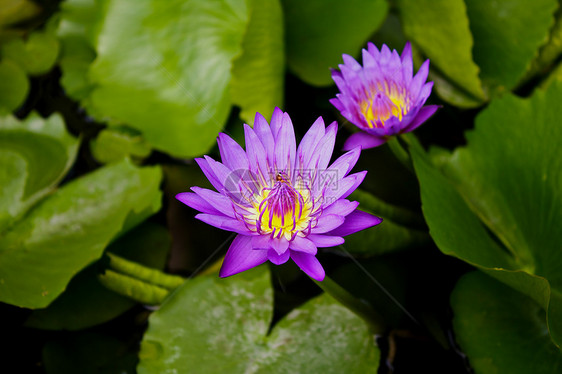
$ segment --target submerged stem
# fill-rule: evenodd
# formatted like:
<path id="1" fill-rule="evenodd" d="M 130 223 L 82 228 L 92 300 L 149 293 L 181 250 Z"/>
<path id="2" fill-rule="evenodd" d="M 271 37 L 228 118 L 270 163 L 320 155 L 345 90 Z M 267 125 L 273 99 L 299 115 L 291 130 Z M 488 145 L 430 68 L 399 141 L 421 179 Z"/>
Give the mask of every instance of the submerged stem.
<path id="1" fill-rule="evenodd" d="M 390 149 L 394 155 L 400 162 L 402 164 L 409 170 L 413 172 L 414 171 L 409 153 L 400 142 L 399 136 L 394 136 L 389 139 L 387 143 Z"/>
<path id="2" fill-rule="evenodd" d="M 314 281 L 320 288 L 354 313 L 366 322 L 371 330 L 375 334 L 382 335 L 385 330 L 385 325 L 381 316 L 369 305 L 365 302 L 357 298 L 339 285 L 330 278 L 326 276 L 322 282 L 314 280 Z"/>

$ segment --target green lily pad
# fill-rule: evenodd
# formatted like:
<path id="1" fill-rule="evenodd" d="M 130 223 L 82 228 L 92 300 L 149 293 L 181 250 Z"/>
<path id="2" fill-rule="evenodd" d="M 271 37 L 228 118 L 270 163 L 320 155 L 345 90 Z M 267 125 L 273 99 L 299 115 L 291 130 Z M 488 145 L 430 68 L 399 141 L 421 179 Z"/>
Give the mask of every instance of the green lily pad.
<path id="1" fill-rule="evenodd" d="M 0 115 L 12 112 L 13 111 L 23 104 L 29 91 L 29 81 L 23 69 L 16 63 L 4 57 L 0 62 Z"/>
<path id="2" fill-rule="evenodd" d="M 335 68 L 342 63 L 342 53 L 356 56 L 372 34 L 376 31 L 385 19 L 389 8 L 386 0 L 352 0 L 344 2 L 335 0 L 282 0 L 285 16 L 285 25 L 287 56 L 287 62 L 290 69 L 300 78 L 307 83 L 318 86 L 327 86 L 333 84 L 329 68 Z"/>
<path id="3" fill-rule="evenodd" d="M 59 43 L 55 36 L 45 32 L 33 32 L 26 41 L 20 38 L 14 39 L 1 46 L 1 52 L 2 56 L 12 60 L 18 64 L 30 75 L 39 75 L 48 72 L 54 65 L 57 59 L 59 51 Z"/>
<path id="4" fill-rule="evenodd" d="M 94 4 L 90 1 L 80 4 L 77 0 L 63 9 L 60 32 L 76 43 L 87 43 L 86 47 L 79 48 L 74 45 L 70 50 L 80 50 L 75 59 L 65 60 L 72 70 L 62 82 L 68 83 L 75 94 L 83 97 L 82 103 L 91 115 L 110 124 L 126 124 L 142 132 L 143 137 L 157 149 L 182 157 L 192 157 L 206 152 L 215 142 L 215 137 L 226 121 L 231 106 L 229 85 L 234 59 L 242 53 L 242 42 L 248 21 L 246 0 L 218 1 L 197 0 L 188 2 L 177 0 L 171 2 L 122 0 Z M 96 58 L 87 69 L 87 81 L 77 77 L 91 56 L 87 52 L 91 46 Z M 92 12 L 92 19 L 81 25 L 80 21 L 87 8 Z M 63 40 L 63 60 L 66 45 Z"/>
<path id="5" fill-rule="evenodd" d="M 249 124 L 253 124 L 254 117 L 257 111 L 269 119 L 275 107 L 282 107 L 284 86 L 285 62 L 283 31 L 283 15 L 279 0 L 249 0 L 250 18 L 242 45 L 243 54 L 235 60 L 232 70 L 231 91 L 232 103 L 241 107 L 240 117 Z"/>
<path id="6" fill-rule="evenodd" d="M 562 118 L 562 109 L 558 104 L 562 98 L 562 84 L 554 83 L 545 91 L 539 90 L 529 99 L 522 99 L 509 95 L 495 101 L 477 117 L 475 130 L 467 134 L 468 145 L 455 151 L 447 160 L 444 155 L 440 155 L 441 171 L 434 167 L 419 145 L 413 147 L 412 152 L 416 172 L 420 181 L 423 209 L 432 237 L 443 252 L 453 255 L 481 268 L 491 275 L 531 297 L 547 310 L 548 326 L 553 341 L 559 345 L 562 341 L 562 272 L 562 259 L 559 255 L 562 233 L 559 228 L 562 223 L 562 151 L 558 145 L 562 135 L 562 127 L 554 125 Z"/>
<path id="7" fill-rule="evenodd" d="M 108 163 L 121 160 L 127 157 L 144 158 L 151 154 L 151 147 L 137 131 L 124 127 L 111 127 L 101 131 L 96 138 L 91 141 L 90 145 L 93 156 L 101 163 Z"/>
<path id="8" fill-rule="evenodd" d="M 45 309 L 34 310 L 26 322 L 26 326 L 43 329 L 54 330 L 79 330 L 100 324 L 113 319 L 133 307 L 136 303 L 130 299 L 112 292 L 100 284 L 97 277 L 100 272 L 101 264 L 97 263 L 85 269 L 72 279 L 67 288 L 58 298 Z M 167 230 L 162 226 L 148 222 L 146 222 L 112 243 L 107 249 L 108 252 L 114 253 L 144 265 L 163 270 L 166 261 L 171 239 Z"/>
<path id="9" fill-rule="evenodd" d="M 21 121 L 11 116 L 0 117 L 0 237 L 3 230 L 12 224 L 34 204 L 53 190 L 66 173 L 73 163 L 77 152 L 79 142 L 67 132 L 62 117 L 56 113 L 45 120 L 35 113 L 31 113 L 25 120 Z"/>
<path id="10" fill-rule="evenodd" d="M 548 76 L 541 84 L 540 87 L 544 89 L 545 89 L 553 82 L 562 82 L 562 63 L 559 63 Z"/>
<path id="11" fill-rule="evenodd" d="M 95 47 L 98 30 L 97 26 L 102 20 L 103 15 L 101 3 L 93 0 L 69 0 L 61 3 L 60 19 L 56 33 L 61 43 L 61 51 L 59 61 L 62 73 L 61 83 L 64 88 L 67 95 L 76 100 L 82 100 L 86 98 L 93 88 L 93 84 L 88 77 L 88 70 L 96 55 Z"/>
<path id="12" fill-rule="evenodd" d="M 494 90 L 500 91 L 511 90 L 523 77 L 538 52 L 538 49 L 548 41 L 549 32 L 554 23 L 554 14 L 559 5 L 557 0 L 539 0 L 531 2 L 524 0 L 498 0 L 491 2 L 487 0 L 466 0 L 467 11 L 474 40 L 473 56 L 475 61 L 480 68 L 480 77 L 483 83 Z"/>
<path id="13" fill-rule="evenodd" d="M 432 68 L 437 68 L 440 72 L 468 94 L 475 101 L 483 102 L 485 97 L 480 80 L 478 76 L 479 70 L 478 66 L 474 63 L 472 55 L 473 39 L 469 27 L 469 23 L 464 0 L 401 0 L 397 2 L 404 27 L 404 32 L 424 53 L 431 60 Z M 448 96 L 442 97 L 447 100 Z"/>
<path id="14" fill-rule="evenodd" d="M 556 13 L 556 21 L 550 32 L 548 43 L 542 46 L 538 54 L 533 61 L 522 81 L 525 82 L 537 75 L 543 73 L 551 67 L 562 53 L 562 10 L 560 7 Z"/>
<path id="15" fill-rule="evenodd" d="M 123 232 L 133 227 L 160 208 L 161 200 L 159 186 L 161 179 L 161 170 L 157 167 L 136 168 L 127 160 L 100 169 L 75 180 L 62 187 L 30 211 L 25 218 L 13 226 L 0 237 L 0 301 L 22 307 L 35 308 L 43 308 L 50 304 L 58 295 L 62 293 L 73 276 L 88 265 L 99 258 L 110 241 Z"/>
<path id="16" fill-rule="evenodd" d="M 442 99 L 450 104 L 464 109 L 475 108 L 482 106 L 484 102 L 480 99 L 477 99 L 472 95 L 468 93 L 461 87 L 455 84 L 436 70 L 430 70 L 428 79 L 434 82 L 435 91 L 439 96 Z"/>
<path id="17" fill-rule="evenodd" d="M 453 324 L 456 335 L 456 339 L 468 357 L 470 364 L 476 373 L 494 373 L 498 374 L 525 373 L 550 374 L 559 373 L 562 366 L 562 354 L 558 348 L 552 344 L 545 321 L 544 309 L 532 299 L 479 272 L 474 272 L 466 275 L 459 280 L 451 296 L 451 304 L 454 314 Z"/>
<path id="18" fill-rule="evenodd" d="M 319 373 L 376 373 L 379 359 L 379 352 L 365 323 L 331 298 L 324 295 L 312 300 L 289 314 L 275 326 L 268 336 L 268 330 L 272 315 L 273 295 L 267 270 L 261 267 L 227 279 L 220 279 L 215 275 L 198 277 L 179 288 L 149 319 L 149 327 L 141 344 L 140 363 L 137 369 L 140 374 L 157 373 L 178 370 L 188 373 Z"/>

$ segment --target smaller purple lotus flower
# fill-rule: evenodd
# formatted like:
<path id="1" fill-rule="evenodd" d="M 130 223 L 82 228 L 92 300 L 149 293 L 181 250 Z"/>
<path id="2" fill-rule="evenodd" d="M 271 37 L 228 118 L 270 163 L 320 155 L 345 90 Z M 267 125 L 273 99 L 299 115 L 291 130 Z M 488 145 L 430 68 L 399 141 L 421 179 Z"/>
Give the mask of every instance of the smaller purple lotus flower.
<path id="1" fill-rule="evenodd" d="M 424 62 L 414 77 L 411 46 L 408 41 L 400 57 L 396 50 L 391 51 L 384 43 L 380 52 L 373 43 L 368 43 L 368 50 L 362 49 L 363 67 L 349 55 L 343 55 L 344 64 L 339 65 L 340 71 L 332 70 L 332 77 L 340 91 L 330 102 L 339 110 L 344 117 L 363 131 L 352 135 L 344 144 L 344 150 L 349 150 L 359 146 L 365 149 L 379 146 L 384 143 L 392 136 L 414 130 L 432 116 L 439 107 L 435 105 L 423 106 L 432 91 L 433 82 L 426 83 L 429 67 L 429 59 Z"/>
<path id="2" fill-rule="evenodd" d="M 207 156 L 196 160 L 206 176 L 218 192 L 193 186 L 192 191 L 178 194 L 176 199 L 201 212 L 195 217 L 215 227 L 234 232 L 238 234 L 229 248 L 220 271 L 220 277 L 227 277 L 249 269 L 268 261 L 278 265 L 287 262 L 290 258 L 311 278 L 322 281 L 326 275 L 316 256 L 318 247 L 330 247 L 340 245 L 344 242 L 343 236 L 348 235 L 380 223 L 381 219 L 370 214 L 357 210 L 358 203 L 345 199 L 363 182 L 366 172 L 348 174 L 359 159 L 360 151 L 359 146 L 343 155 L 329 166 L 338 127 L 334 121 L 327 129 L 321 117 L 310 127 L 297 149 L 293 126 L 288 114 L 276 108 L 270 126 L 261 114 L 256 114 L 254 128 L 245 125 L 245 150 L 226 134 L 219 134 L 218 141 L 222 164 Z"/>

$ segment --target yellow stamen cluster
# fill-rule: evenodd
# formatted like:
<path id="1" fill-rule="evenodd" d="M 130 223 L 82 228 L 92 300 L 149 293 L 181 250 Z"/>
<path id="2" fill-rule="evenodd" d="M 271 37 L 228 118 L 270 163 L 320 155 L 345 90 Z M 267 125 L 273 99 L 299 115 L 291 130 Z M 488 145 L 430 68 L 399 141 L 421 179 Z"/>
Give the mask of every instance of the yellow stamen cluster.
<path id="1" fill-rule="evenodd" d="M 407 113 L 409 109 L 406 98 L 406 93 L 404 89 L 398 89 L 395 84 L 388 84 L 386 81 L 383 85 L 379 83 L 376 88 L 369 92 L 365 92 L 366 99 L 360 104 L 360 109 L 367 123 L 369 128 L 381 128 L 385 126 L 385 121 L 392 117 L 402 120 L 403 116 Z"/>

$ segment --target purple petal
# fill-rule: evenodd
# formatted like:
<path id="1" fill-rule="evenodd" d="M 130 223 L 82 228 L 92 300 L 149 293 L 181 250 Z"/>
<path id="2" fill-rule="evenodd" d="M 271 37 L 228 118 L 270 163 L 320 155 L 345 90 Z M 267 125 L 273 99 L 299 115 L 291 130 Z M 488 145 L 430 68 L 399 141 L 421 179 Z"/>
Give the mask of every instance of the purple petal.
<path id="1" fill-rule="evenodd" d="M 221 213 L 227 216 L 234 218 L 235 216 L 235 212 L 233 206 L 232 200 L 225 196 L 219 193 L 206 189 L 198 187 L 192 187 L 191 190 Z"/>
<path id="2" fill-rule="evenodd" d="M 353 192 L 361 183 L 365 177 L 366 171 L 353 174 L 346 177 L 337 182 L 335 188 L 331 185 L 326 186 L 326 187 L 323 191 L 324 201 L 323 205 L 324 209 L 328 208 L 330 206 L 341 199 L 343 199 Z"/>
<path id="3" fill-rule="evenodd" d="M 203 172 L 206 177 L 213 186 L 217 191 L 220 191 L 224 189 L 224 186 L 215 175 L 212 169 L 206 159 L 199 158 L 195 158 L 195 160 L 198 165 Z"/>
<path id="4" fill-rule="evenodd" d="M 352 95 L 351 88 L 340 73 L 340 76 L 333 76 L 333 79 L 337 86 L 341 92 L 341 94 L 345 96 L 350 95 Z"/>
<path id="5" fill-rule="evenodd" d="M 341 72 L 339 70 L 332 68 L 330 68 L 330 70 L 332 78 L 337 77 L 341 77 Z"/>
<path id="6" fill-rule="evenodd" d="M 291 250 L 305 253 L 313 255 L 316 255 L 317 251 L 317 248 L 315 244 L 310 240 L 306 238 L 301 237 L 297 235 L 290 243 L 289 247 Z"/>
<path id="7" fill-rule="evenodd" d="M 345 81 L 347 86 L 352 87 L 360 87 L 362 83 L 362 81 L 361 77 L 358 73 L 360 72 L 349 67 L 346 65 L 339 65 L 342 76 Z"/>
<path id="8" fill-rule="evenodd" d="M 413 75 L 413 66 L 412 51 L 410 42 L 408 41 L 405 46 L 402 53 L 401 57 L 402 65 L 402 69 L 404 81 L 406 85 L 409 85 L 412 79 Z"/>
<path id="9" fill-rule="evenodd" d="M 402 129 L 402 128 L 405 124 L 404 117 L 401 121 L 398 117 L 391 116 L 385 123 L 384 129 L 385 131 L 385 137 L 387 140 L 389 136 L 393 136 L 399 133 Z"/>
<path id="10" fill-rule="evenodd" d="M 275 143 L 274 138 L 269 125 L 264 117 L 260 113 L 256 113 L 254 124 L 254 129 L 255 133 L 262 143 L 262 144 L 266 151 L 268 159 L 273 164 L 274 156 L 274 147 Z"/>
<path id="11" fill-rule="evenodd" d="M 224 278 L 244 271 L 262 264 L 267 260 L 267 251 L 252 250 L 250 237 L 242 235 L 238 235 L 234 240 L 228 250 L 220 270 L 219 276 Z"/>
<path id="12" fill-rule="evenodd" d="M 348 178 L 353 180 L 353 183 L 351 187 L 345 192 L 340 196 L 339 195 L 338 199 L 344 199 L 357 189 L 358 187 L 363 181 L 367 173 L 367 171 L 363 171 L 350 175 L 342 180 L 342 182 Z"/>
<path id="13" fill-rule="evenodd" d="M 402 130 L 402 132 L 409 132 L 420 126 L 422 124 L 432 116 L 440 106 L 438 105 L 429 105 L 421 108 L 416 117 L 411 123 Z"/>
<path id="14" fill-rule="evenodd" d="M 235 232 L 241 234 L 249 235 L 251 232 L 244 223 L 235 219 L 223 216 L 202 213 L 196 215 L 195 218 L 200 220 L 210 225 L 224 230 L 229 231 Z"/>
<path id="15" fill-rule="evenodd" d="M 337 97 L 329 100 L 329 102 L 341 112 L 341 111 L 345 110 L 345 107 L 341 101 Z M 338 96 L 340 96 L 340 94 L 335 95 Z"/>
<path id="16" fill-rule="evenodd" d="M 337 236 L 344 236 L 349 235 L 373 226 L 380 224 L 382 221 L 382 219 L 369 213 L 364 212 L 359 210 L 357 210 L 345 217 L 345 221 L 342 225 L 331 231 L 326 234 Z"/>
<path id="17" fill-rule="evenodd" d="M 252 237 L 252 245 L 253 249 L 258 250 L 267 250 L 271 248 L 272 247 L 270 243 L 271 239 L 268 235 L 257 235 Z"/>
<path id="18" fill-rule="evenodd" d="M 355 147 L 355 148 L 341 156 L 327 169 L 336 174 L 337 179 L 341 179 L 345 177 L 351 170 L 354 167 L 358 160 L 361 152 L 361 147 Z"/>
<path id="19" fill-rule="evenodd" d="M 383 44 L 381 48 L 380 57 L 378 61 L 380 66 L 382 67 L 387 65 L 389 62 L 392 56 L 392 54 L 389 48 L 386 44 Z"/>
<path id="20" fill-rule="evenodd" d="M 310 167 L 309 162 L 312 157 L 313 152 L 317 145 L 325 134 L 325 126 L 322 117 L 318 117 L 318 118 L 306 133 L 302 139 L 299 145 L 297 152 L 297 161 L 298 163 L 296 167 L 303 171 Z"/>
<path id="21" fill-rule="evenodd" d="M 343 147 L 343 151 L 348 151 L 353 149 L 357 147 L 361 147 L 363 149 L 373 148 L 379 146 L 387 141 L 387 138 L 383 137 L 379 137 L 362 132 L 358 132 L 351 135 L 346 141 Z"/>
<path id="22" fill-rule="evenodd" d="M 237 178 L 233 172 L 223 164 L 215 160 L 210 157 L 205 155 L 204 157 L 209 167 L 212 171 L 216 177 L 216 178 L 223 187 L 223 188 L 216 190 L 220 192 L 223 190 L 226 182 L 230 180 L 234 177 Z"/>
<path id="23" fill-rule="evenodd" d="M 431 94 L 434 83 L 432 82 L 428 82 L 423 85 L 423 86 L 418 97 L 418 101 L 417 101 L 416 105 L 422 106 L 430 95 Z"/>
<path id="24" fill-rule="evenodd" d="M 337 236 L 326 235 L 322 234 L 318 235 L 314 234 L 311 234 L 306 237 L 310 240 L 318 247 L 320 248 L 331 247 L 343 244 L 345 241 L 343 237 Z"/>
<path id="25" fill-rule="evenodd" d="M 286 252 L 289 246 L 289 241 L 282 237 L 283 238 L 278 238 L 270 239 L 269 244 L 270 244 L 270 248 L 274 250 L 276 253 L 280 255 Z"/>
<path id="26" fill-rule="evenodd" d="M 333 230 L 344 223 L 345 219 L 344 217 L 335 215 L 326 215 L 322 214 L 319 218 L 316 226 L 311 229 L 311 234 L 319 234 L 328 232 Z"/>
<path id="27" fill-rule="evenodd" d="M 334 183 L 332 183 L 325 186 L 322 191 L 322 195 L 324 198 L 322 205 L 324 209 L 326 209 L 339 200 L 343 194 L 347 192 L 351 188 L 355 185 L 356 181 L 356 177 L 346 177 Z"/>
<path id="28" fill-rule="evenodd" d="M 319 261 L 318 261 L 314 255 L 298 252 L 291 252 L 291 257 L 296 264 L 310 277 L 318 281 L 322 281 L 325 277 L 325 272 Z"/>
<path id="29" fill-rule="evenodd" d="M 288 171 L 292 170 L 295 159 L 296 151 L 296 143 L 293 125 L 287 113 L 284 113 L 282 126 L 279 130 L 278 135 L 275 141 L 275 163 L 277 170 L 283 170 Z"/>
<path id="30" fill-rule="evenodd" d="M 234 171 L 240 170 L 244 171 L 249 169 L 248 158 L 247 160 L 246 154 L 242 147 L 226 134 L 220 133 L 217 140 L 222 162 L 225 166 Z"/>
<path id="31" fill-rule="evenodd" d="M 366 50 L 364 48 L 362 51 L 362 58 L 363 66 L 366 68 L 375 68 L 378 66 L 376 61 L 373 55 Z"/>
<path id="32" fill-rule="evenodd" d="M 277 139 L 277 135 L 282 125 L 283 119 L 283 111 L 277 107 L 274 110 L 270 123 L 270 128 L 274 139 Z"/>
<path id="33" fill-rule="evenodd" d="M 369 53 L 373 55 L 373 56 L 377 61 L 380 57 L 380 53 L 377 47 L 371 42 L 369 42 L 368 45 L 368 49 Z"/>
<path id="34" fill-rule="evenodd" d="M 333 203 L 323 210 L 323 214 L 333 214 L 341 216 L 346 216 L 354 211 L 358 206 L 360 202 L 354 201 L 352 202 L 348 200 L 344 199 L 340 199 Z"/>
<path id="35" fill-rule="evenodd" d="M 426 60 L 422 65 L 412 80 L 409 87 L 411 97 L 416 99 L 419 95 L 420 91 L 422 87 L 426 82 L 429 70 L 429 60 Z"/>
<path id="36" fill-rule="evenodd" d="M 287 262 L 290 257 L 290 251 L 288 250 L 280 254 L 278 253 L 273 249 L 269 249 L 267 252 L 267 256 L 269 260 L 270 261 L 274 264 L 276 265 L 280 265 L 286 262 Z"/>
<path id="37" fill-rule="evenodd" d="M 343 60 L 345 65 L 351 69 L 355 71 L 358 71 L 362 69 L 361 65 L 352 57 L 350 55 L 344 54 L 343 53 L 342 58 Z"/>
<path id="38" fill-rule="evenodd" d="M 333 122 L 326 130 L 326 132 L 316 147 L 315 147 L 310 166 L 318 170 L 322 170 L 326 169 L 332 156 L 333 150 L 334 148 L 337 130 L 337 123 Z"/>
<path id="39" fill-rule="evenodd" d="M 257 136 L 252 128 L 248 125 L 244 123 L 245 139 L 246 151 L 251 170 L 262 175 L 265 178 L 269 178 L 269 166 L 267 163 L 267 154 L 261 142 Z"/>
<path id="40" fill-rule="evenodd" d="M 207 213 L 215 215 L 219 215 L 221 214 L 218 210 L 213 207 L 206 201 L 193 192 L 183 192 L 176 195 L 176 199 L 190 207 L 204 213 Z"/>

